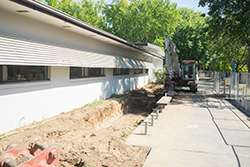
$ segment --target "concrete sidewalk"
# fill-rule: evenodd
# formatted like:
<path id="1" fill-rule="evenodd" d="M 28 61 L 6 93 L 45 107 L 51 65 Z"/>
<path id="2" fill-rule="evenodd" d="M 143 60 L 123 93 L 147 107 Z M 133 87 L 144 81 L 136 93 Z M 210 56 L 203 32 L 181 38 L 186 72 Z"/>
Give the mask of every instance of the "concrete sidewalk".
<path id="1" fill-rule="evenodd" d="M 199 82 L 199 91 L 197 94 L 193 94 L 187 91 L 183 91 L 176 97 L 172 101 L 164 110 L 160 115 L 158 120 L 155 120 L 154 126 L 149 126 L 148 135 L 144 135 L 144 124 L 142 124 L 131 134 L 127 140 L 127 144 L 138 146 L 151 147 L 152 149 L 143 167 L 163 167 L 167 166 L 204 167 L 219 167 L 223 166 L 228 167 L 235 167 L 239 166 L 246 167 L 250 167 L 250 121 L 248 121 L 246 116 L 224 99 L 219 99 L 210 92 L 208 82 L 204 82 Z M 150 121 L 150 117 L 147 117 L 148 121 Z"/>

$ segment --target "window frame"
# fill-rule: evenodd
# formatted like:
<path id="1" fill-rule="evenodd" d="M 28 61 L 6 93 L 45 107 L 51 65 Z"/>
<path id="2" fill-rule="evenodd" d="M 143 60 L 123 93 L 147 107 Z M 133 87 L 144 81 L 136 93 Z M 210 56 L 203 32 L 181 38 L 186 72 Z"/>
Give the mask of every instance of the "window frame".
<path id="1" fill-rule="evenodd" d="M 86 78 L 102 77 L 105 77 L 105 70 L 104 68 L 100 68 L 84 67 L 70 67 L 69 74 L 70 79 L 73 79 Z M 71 76 L 71 69 L 72 69 L 74 68 L 80 68 L 78 69 L 78 73 L 77 77 Z M 101 74 L 99 75 L 92 75 L 93 70 L 92 72 L 91 70 L 94 69 L 99 69 L 101 70 Z M 85 72 L 86 68 L 88 68 L 88 74 L 86 77 Z M 82 75 L 83 73 L 84 70 L 84 76 Z"/>
<path id="2" fill-rule="evenodd" d="M 0 65 L 0 83 L 3 83 L 3 67 L 4 66 Z"/>
<path id="3" fill-rule="evenodd" d="M 45 72 L 44 76 L 45 74 L 44 78 L 39 78 L 39 75 L 37 79 L 30 78 L 29 74 L 30 74 L 31 69 L 29 68 L 28 67 L 27 76 L 29 76 L 29 81 L 33 81 L 44 80 L 49 79 L 48 74 L 48 66 L 27 66 L 30 67 L 37 67 L 37 74 L 41 73 L 42 69 L 41 71 L 40 67 L 45 67 Z"/>
<path id="4" fill-rule="evenodd" d="M 113 76 L 127 75 L 129 75 L 130 74 L 129 69 L 130 68 L 113 68 Z M 122 70 L 118 73 L 118 69 Z M 124 71 L 125 69 L 125 73 Z"/>
<path id="5" fill-rule="evenodd" d="M 49 70 L 48 66 L 33 66 L 17 65 L 0 65 L 0 82 L 1 84 L 6 83 L 13 83 L 28 82 L 39 81 L 43 81 L 50 80 L 49 75 Z M 45 67 L 45 74 L 44 78 L 33 79 L 29 76 L 30 68 L 31 67 L 37 67 L 39 69 L 39 67 Z M 8 80 L 4 81 L 3 78 L 3 66 L 13 66 L 13 78 L 15 79 L 11 80 Z M 17 80 L 17 75 L 16 77 L 17 71 L 17 67 L 25 67 L 25 71 L 26 79 L 24 80 Z M 38 71 L 39 74 L 39 70 Z"/>

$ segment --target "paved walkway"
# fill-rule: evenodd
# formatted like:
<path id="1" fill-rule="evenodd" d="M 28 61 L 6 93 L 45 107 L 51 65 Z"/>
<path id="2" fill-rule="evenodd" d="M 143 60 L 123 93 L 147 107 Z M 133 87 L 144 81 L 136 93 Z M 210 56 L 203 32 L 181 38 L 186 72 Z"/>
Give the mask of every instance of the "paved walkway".
<path id="1" fill-rule="evenodd" d="M 194 94 L 188 91 L 181 91 L 179 95 L 175 97 L 160 115 L 159 119 L 155 121 L 154 126 L 149 126 L 148 135 L 143 135 L 145 127 L 142 123 L 127 139 L 127 143 L 132 145 L 148 147 L 152 148 L 144 165 L 144 167 L 165 167 L 169 166 L 174 167 L 235 167 L 239 166 L 244 167 L 250 167 L 250 122 L 246 116 L 224 99 L 221 99 L 211 93 L 212 82 L 199 81 L 198 94 Z M 148 121 L 150 121 L 150 117 L 147 117 Z"/>

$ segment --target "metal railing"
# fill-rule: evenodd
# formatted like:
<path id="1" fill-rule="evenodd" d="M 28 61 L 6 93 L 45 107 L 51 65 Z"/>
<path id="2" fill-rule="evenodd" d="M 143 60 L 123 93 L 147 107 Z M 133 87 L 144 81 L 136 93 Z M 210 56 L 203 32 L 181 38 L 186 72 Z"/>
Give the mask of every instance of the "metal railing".
<path id="1" fill-rule="evenodd" d="M 246 113 L 250 114 L 250 73 L 241 73 L 223 72 L 215 72 L 214 75 L 214 90 L 219 94 L 223 94 L 227 96 L 236 103 L 238 107 L 240 107 L 244 109 Z"/>
<path id="2" fill-rule="evenodd" d="M 200 71 L 199 72 L 199 78 L 202 79 L 206 79 L 209 78 L 207 79 L 211 78 L 211 80 L 214 76 L 214 72 L 212 71 L 207 70 L 203 71 L 204 70 Z"/>

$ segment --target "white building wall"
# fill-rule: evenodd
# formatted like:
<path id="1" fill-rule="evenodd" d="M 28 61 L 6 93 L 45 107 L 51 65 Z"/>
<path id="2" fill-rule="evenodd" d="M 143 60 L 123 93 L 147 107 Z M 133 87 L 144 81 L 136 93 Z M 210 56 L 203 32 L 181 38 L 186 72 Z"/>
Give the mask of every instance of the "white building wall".
<path id="1" fill-rule="evenodd" d="M 144 69 L 144 74 L 134 75 L 132 68 L 130 71 L 130 75 L 118 76 L 113 76 L 113 69 L 109 68 L 104 69 L 106 76 L 104 77 L 77 79 L 69 79 L 69 67 L 51 66 L 49 70 L 50 81 L 43 81 L 31 82 L 0 84 L 0 121 L 1 123 L 0 134 L 19 127 L 25 124 L 29 124 L 35 121 L 39 121 L 46 118 L 77 108 L 81 107 L 96 100 L 104 99 L 111 96 L 113 93 L 118 94 L 140 87 L 148 83 L 148 80 L 152 78 L 153 72 L 152 74 L 153 69 L 149 69 L 149 76 L 146 75 Z M 111 43 L 99 41 L 98 40 L 78 33 L 38 21 L 39 20 L 29 19 L 29 16 L 18 14 L 13 12 L 9 13 L 8 11 L 0 10 L 0 18 L 1 22 L 0 27 L 0 32 L 21 36 L 63 44 L 75 46 L 97 51 L 108 54 L 133 58 L 141 60 L 145 60 L 145 53 L 122 46 L 115 45 Z M 156 58 L 152 58 L 152 62 L 157 69 L 162 68 L 162 60 Z"/>
<path id="2" fill-rule="evenodd" d="M 106 76 L 102 77 L 78 79 L 69 79 L 69 67 L 50 67 L 50 76 L 51 80 L 49 81 L 27 82 L 23 83 L 1 84 L 0 87 L 0 97 L 1 115 L 0 119 L 1 125 L 0 134 L 27 124 L 60 114 L 60 113 L 69 111 L 75 108 L 81 107 L 96 100 L 104 99 L 109 97 L 113 94 L 119 94 L 147 84 L 148 80 L 148 76 L 145 74 L 134 75 L 132 68 L 130 71 L 130 75 L 113 76 L 113 69 L 105 69 Z"/>

